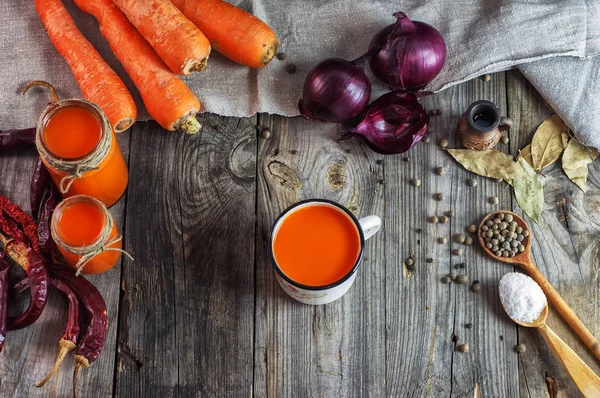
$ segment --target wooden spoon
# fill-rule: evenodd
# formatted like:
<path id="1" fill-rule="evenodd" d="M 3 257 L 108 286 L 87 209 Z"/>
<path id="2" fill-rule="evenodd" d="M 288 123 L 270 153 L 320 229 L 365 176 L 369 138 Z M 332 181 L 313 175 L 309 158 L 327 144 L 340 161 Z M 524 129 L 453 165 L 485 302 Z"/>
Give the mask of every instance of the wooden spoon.
<path id="1" fill-rule="evenodd" d="M 600 344 L 592 334 L 586 327 L 539 270 L 531 258 L 531 232 L 526 222 L 518 215 L 509 211 L 494 211 L 486 216 L 479 226 L 478 234 L 479 242 L 486 254 L 500 261 L 521 267 L 528 275 L 538 283 L 550 302 L 558 312 L 585 344 L 596 357 L 600 361 Z M 522 252 L 517 254 L 513 257 L 502 257 L 498 256 L 485 246 L 485 241 L 481 235 L 482 228 L 487 220 L 494 219 L 500 213 L 509 214 L 513 216 L 513 220 L 521 227 L 525 230 L 529 231 L 529 236 L 525 237 L 522 243 L 526 249 Z"/>
<path id="2" fill-rule="evenodd" d="M 511 317 L 514 322 L 525 327 L 533 327 L 537 328 L 554 354 L 559 360 L 578 388 L 585 397 L 600 397 L 600 379 L 588 365 L 545 323 L 548 312 L 548 306 L 546 305 L 537 319 L 530 323 L 522 322 Z"/>

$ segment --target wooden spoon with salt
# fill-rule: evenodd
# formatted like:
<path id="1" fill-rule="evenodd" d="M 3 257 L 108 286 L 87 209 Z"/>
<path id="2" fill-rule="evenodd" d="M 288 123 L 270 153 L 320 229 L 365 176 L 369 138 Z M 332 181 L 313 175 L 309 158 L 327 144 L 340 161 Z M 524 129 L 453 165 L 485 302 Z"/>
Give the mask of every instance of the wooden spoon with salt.
<path id="1" fill-rule="evenodd" d="M 548 306 L 546 305 L 537 319 L 530 323 L 520 321 L 511 317 L 514 322 L 525 327 L 533 327 L 537 328 L 554 354 L 559 360 L 578 388 L 585 397 L 600 397 L 600 379 L 588 365 L 545 323 L 548 312 Z M 510 313 L 505 309 L 510 318 Z"/>
<path id="2" fill-rule="evenodd" d="M 512 212 L 499 210 L 489 213 L 483 220 L 480 225 L 478 231 L 478 236 L 479 242 L 486 254 L 495 259 L 500 261 L 521 267 L 530 277 L 538 283 L 549 301 L 567 323 L 596 357 L 600 361 L 600 344 L 563 299 L 539 270 L 531 258 L 531 231 L 526 222 L 518 215 Z M 526 249 L 522 252 L 517 254 L 513 257 L 504 257 L 498 256 L 485 246 L 485 242 L 482 233 L 482 228 L 487 220 L 493 220 L 500 213 L 509 214 L 513 216 L 513 220 L 521 227 L 525 230 L 529 231 L 529 235 L 523 239 L 522 243 Z"/>

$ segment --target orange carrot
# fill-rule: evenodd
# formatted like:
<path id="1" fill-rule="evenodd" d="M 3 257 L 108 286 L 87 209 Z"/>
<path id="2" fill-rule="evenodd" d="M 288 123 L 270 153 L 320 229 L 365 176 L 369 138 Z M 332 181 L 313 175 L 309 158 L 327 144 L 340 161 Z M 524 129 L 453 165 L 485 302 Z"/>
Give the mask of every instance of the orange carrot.
<path id="1" fill-rule="evenodd" d="M 173 4 L 179 8 L 185 16 L 191 20 L 206 36 L 215 50 L 236 62 L 252 68 L 259 68 L 268 64 L 276 53 L 278 48 L 278 40 L 275 34 L 268 25 L 256 17 L 222 0 L 172 0 Z"/>
<path id="2" fill-rule="evenodd" d="M 200 102 L 182 80 L 170 70 L 116 5 L 110 0 L 75 0 L 75 4 L 83 11 L 92 15 L 98 20 L 101 33 L 108 42 L 112 50 L 130 77 L 140 93 L 145 106 L 150 115 L 163 127 L 168 130 L 175 130 L 180 127 L 188 133 L 197 133 L 200 127 L 194 116 L 200 111 Z"/>
<path id="3" fill-rule="evenodd" d="M 131 126 L 135 120 L 137 113 L 135 103 L 125 84 L 103 59 L 77 28 L 61 0 L 34 0 L 36 9 L 53 45 L 66 61 L 71 70 L 82 93 L 83 97 L 96 104 L 104 111 L 115 131 L 120 132 L 125 130 Z"/>
<path id="4" fill-rule="evenodd" d="M 211 48 L 210 43 L 204 34 L 176 8 L 170 0 L 113 0 L 116 4 L 172 71 L 178 74 L 187 75 L 192 72 L 205 70 Z"/>

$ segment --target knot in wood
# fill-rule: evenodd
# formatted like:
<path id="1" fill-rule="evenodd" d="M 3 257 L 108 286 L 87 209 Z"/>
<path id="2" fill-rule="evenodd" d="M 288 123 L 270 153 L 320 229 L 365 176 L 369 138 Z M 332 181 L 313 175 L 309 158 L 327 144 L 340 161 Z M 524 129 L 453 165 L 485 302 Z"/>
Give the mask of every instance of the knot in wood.
<path id="1" fill-rule="evenodd" d="M 329 187 L 333 190 L 338 191 L 342 190 L 346 184 L 346 167 L 344 161 L 334 161 L 327 170 L 326 174 L 325 181 Z"/>

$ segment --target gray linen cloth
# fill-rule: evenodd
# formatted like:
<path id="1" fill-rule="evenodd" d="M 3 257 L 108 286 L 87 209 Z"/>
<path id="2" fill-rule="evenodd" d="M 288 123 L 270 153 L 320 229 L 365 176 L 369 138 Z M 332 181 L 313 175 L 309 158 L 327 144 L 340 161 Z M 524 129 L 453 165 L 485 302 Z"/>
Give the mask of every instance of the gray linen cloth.
<path id="1" fill-rule="evenodd" d="M 231 2 L 257 15 L 273 28 L 280 40 L 280 51 L 287 55 L 283 60 L 276 59 L 261 70 L 249 69 L 234 63 L 216 52 L 212 52 L 207 71 L 183 78 L 201 100 L 206 111 L 228 116 L 248 116 L 260 111 L 290 116 L 298 115 L 297 106 L 305 76 L 316 63 L 327 57 L 356 58 L 365 52 L 372 37 L 378 30 L 394 21 L 392 13 L 403 10 L 412 19 L 429 23 L 441 31 L 447 42 L 447 61 L 441 73 L 432 83 L 430 89 L 439 90 L 483 74 L 504 70 L 519 65 L 525 75 L 586 143 L 600 147 L 600 134 L 592 127 L 600 124 L 598 106 L 600 60 L 592 57 L 600 54 L 600 11 L 596 0 L 547 0 L 532 1 L 508 0 L 453 1 L 435 0 L 378 1 L 368 0 L 251 0 Z M 47 101 L 47 96 L 31 93 L 25 98 L 17 94 L 28 80 L 46 80 L 56 86 L 62 97 L 76 97 L 81 95 L 67 66 L 50 42 L 36 12 L 32 1 L 2 0 L 4 10 L 0 16 L 0 78 L 0 129 L 34 126 L 39 113 Z M 82 32 L 121 76 L 138 102 L 140 119 L 148 118 L 135 88 L 101 36 L 94 18 L 83 13 L 69 0 L 65 0 L 65 4 Z M 374 83 L 374 95 L 383 92 L 384 86 Z M 290 64 L 296 65 L 296 72 L 290 73 Z"/>

